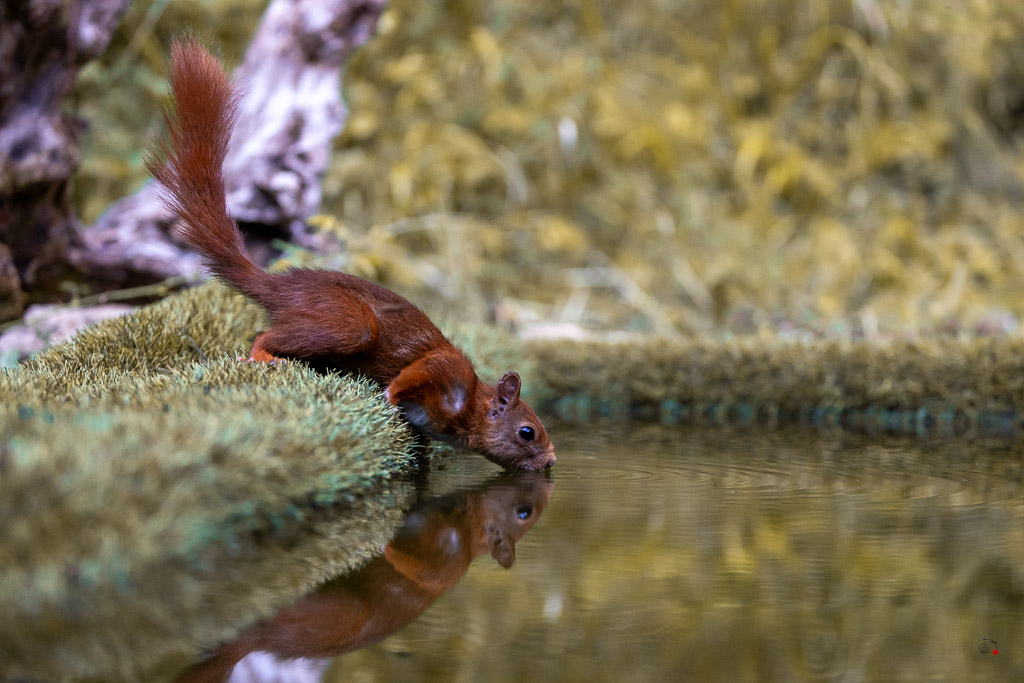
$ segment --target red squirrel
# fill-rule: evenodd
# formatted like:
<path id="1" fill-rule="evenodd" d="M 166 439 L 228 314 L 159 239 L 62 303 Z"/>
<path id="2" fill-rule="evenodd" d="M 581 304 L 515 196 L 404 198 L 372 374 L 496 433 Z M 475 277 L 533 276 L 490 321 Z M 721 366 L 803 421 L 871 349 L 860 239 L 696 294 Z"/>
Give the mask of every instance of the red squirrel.
<path id="1" fill-rule="evenodd" d="M 329 580 L 269 618 L 248 629 L 235 640 L 221 645 L 206 659 L 190 667 L 178 677 L 178 683 L 209 683 L 227 680 L 236 664 L 251 652 L 266 652 L 281 658 L 325 658 L 347 653 L 381 641 L 410 623 L 462 578 L 474 558 L 487 553 L 506 570 L 515 564 L 515 544 L 533 527 L 551 498 L 554 482 L 540 473 L 523 473 L 492 481 L 484 488 L 444 496 L 417 505 L 407 514 L 403 526 L 378 556 L 353 572 Z"/>
<path id="2" fill-rule="evenodd" d="M 271 326 L 256 337 L 248 360 L 260 363 L 295 358 L 320 366 L 361 372 L 385 387 L 385 396 L 427 440 L 433 438 L 473 448 L 495 463 L 511 469 L 538 469 L 552 466 L 556 459 L 549 435 L 531 407 L 520 398 L 521 380 L 516 371 L 506 373 L 494 388 L 479 379 L 468 357 L 451 343 L 418 307 L 386 288 L 343 272 L 296 268 L 280 273 L 266 273 L 251 261 L 237 225 L 227 212 L 222 168 L 236 116 L 238 99 L 220 62 L 193 39 L 173 43 L 171 57 L 171 85 L 175 108 L 165 114 L 169 137 L 148 156 L 147 167 L 164 189 L 163 201 L 180 219 L 176 234 L 202 256 L 206 266 L 228 284 L 261 306 L 269 315 Z"/>

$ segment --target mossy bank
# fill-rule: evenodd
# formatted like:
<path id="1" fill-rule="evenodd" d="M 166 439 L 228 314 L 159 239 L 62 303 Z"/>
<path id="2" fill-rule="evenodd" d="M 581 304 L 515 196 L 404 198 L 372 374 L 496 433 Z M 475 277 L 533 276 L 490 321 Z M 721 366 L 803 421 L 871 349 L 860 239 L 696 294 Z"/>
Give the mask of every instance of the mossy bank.
<path id="1" fill-rule="evenodd" d="M 316 374 L 301 363 L 270 365 L 237 362 L 263 322 L 260 311 L 218 284 L 193 289 L 121 318 L 106 321 L 0 375 L 0 607 L 7 616 L 0 630 L 0 676 L 133 678 L 168 661 L 191 656 L 327 577 L 358 565 L 389 539 L 408 500 L 408 485 L 401 475 L 415 468 L 410 430 L 381 399 L 379 387 L 360 377 Z M 477 352 L 482 371 L 491 377 L 515 361 L 493 333 L 455 335 Z"/>

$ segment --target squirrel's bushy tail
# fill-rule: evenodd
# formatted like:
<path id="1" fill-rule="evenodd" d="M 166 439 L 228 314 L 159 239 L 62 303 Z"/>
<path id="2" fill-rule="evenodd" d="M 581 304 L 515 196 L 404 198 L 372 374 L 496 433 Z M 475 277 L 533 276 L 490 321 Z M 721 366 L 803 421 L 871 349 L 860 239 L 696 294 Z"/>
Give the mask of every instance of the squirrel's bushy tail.
<path id="1" fill-rule="evenodd" d="M 180 217 L 178 235 L 198 252 L 212 271 L 244 294 L 257 299 L 268 275 L 251 261 L 236 223 L 227 213 L 222 167 L 237 114 L 237 99 L 221 63 L 193 38 L 174 41 L 171 53 L 171 85 L 175 110 L 164 113 L 168 129 L 167 139 L 156 145 L 146 159 L 147 167 L 164 189 L 163 199 L 167 206 Z"/>

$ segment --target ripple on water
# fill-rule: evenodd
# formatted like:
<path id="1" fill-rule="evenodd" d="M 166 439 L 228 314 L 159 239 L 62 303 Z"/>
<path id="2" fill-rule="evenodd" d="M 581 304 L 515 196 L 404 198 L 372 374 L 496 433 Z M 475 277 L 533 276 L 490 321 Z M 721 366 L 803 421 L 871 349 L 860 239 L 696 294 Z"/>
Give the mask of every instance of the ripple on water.
<path id="1" fill-rule="evenodd" d="M 1024 503 L 1021 498 L 1021 459 L 969 445 L 853 440 L 846 436 L 680 428 L 653 430 L 625 426 L 609 432 L 550 430 L 558 451 L 552 499 L 537 523 L 516 546 L 516 565 L 508 572 L 484 558 L 419 622 L 399 633 L 400 644 L 376 651 L 382 667 L 395 667 L 397 651 L 419 671 L 444 671 L 441 680 L 747 680 L 756 672 L 761 679 L 978 680 L 979 664 L 1012 664 L 1011 658 L 978 660 L 980 636 L 1004 643 L 1022 642 L 1019 616 L 1024 588 Z M 455 458 L 450 468 L 493 468 L 482 459 Z M 1008 670 L 989 680 L 1024 680 Z"/>
<path id="2" fill-rule="evenodd" d="M 686 489 L 722 488 L 738 494 L 752 494 L 767 498 L 798 497 L 829 499 L 846 496 L 878 501 L 948 498 L 948 504 L 973 505 L 1022 495 L 1021 470 L 1015 459 L 993 473 L 990 460 L 982 463 L 982 467 L 970 457 L 978 448 L 967 444 L 926 445 L 909 439 L 897 444 L 862 443 L 857 445 L 837 444 L 819 436 L 777 434 L 761 435 L 702 430 L 668 442 L 663 438 L 620 439 L 618 434 L 569 439 L 559 444 L 560 458 L 554 477 L 569 479 L 584 477 L 594 484 L 615 483 L 623 486 L 648 484 Z"/>

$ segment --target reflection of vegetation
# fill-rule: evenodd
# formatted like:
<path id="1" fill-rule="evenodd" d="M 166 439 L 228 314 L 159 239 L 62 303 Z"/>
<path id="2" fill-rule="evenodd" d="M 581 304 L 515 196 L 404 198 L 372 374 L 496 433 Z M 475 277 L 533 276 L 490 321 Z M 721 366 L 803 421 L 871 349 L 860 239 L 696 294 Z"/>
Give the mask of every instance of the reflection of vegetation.
<path id="1" fill-rule="evenodd" d="M 595 326 L 691 330 L 747 330 L 793 324 L 839 333 L 964 325 L 1001 330 L 1024 312 L 1024 249 L 1019 232 L 1024 171 L 1020 164 L 1024 71 L 1024 5 L 993 0 L 925 4 L 807 0 L 725 2 L 588 2 L 558 6 L 530 0 L 487 4 L 454 0 L 439 6 L 393 1 L 377 38 L 357 53 L 344 82 L 352 113 L 326 184 L 326 208 L 349 234 L 374 236 L 358 245 L 345 267 L 439 304 L 448 301 L 462 316 L 480 318 L 487 304 L 504 299 L 503 315 L 552 319 L 565 315 Z M 98 100 L 113 102 L 103 69 L 94 69 L 80 90 L 88 113 L 107 138 L 88 155 L 78 183 L 88 217 L 124 188 L 109 176 L 142 177 L 139 164 L 107 174 L 108 165 L 135 158 L 144 138 L 137 130 L 121 141 L 99 113 Z M 116 82 L 152 82 L 162 67 L 163 39 L 189 21 L 226 40 L 228 54 L 239 55 L 246 36 L 232 14 L 242 3 L 214 2 L 209 18 L 171 3 L 152 37 L 134 43 L 144 62 Z M 139 2 L 105 64 L 114 68 L 147 12 Z M 621 283 L 601 269 L 610 264 L 651 298 L 623 297 Z M 125 91 L 134 111 L 156 122 L 157 103 L 145 107 Z"/>
<path id="2" fill-rule="evenodd" d="M 427 498 L 417 487 L 418 499 L 386 546 L 358 570 L 333 576 L 268 619 L 247 630 L 236 640 L 223 644 L 213 655 L 194 665 L 178 680 L 197 682 L 247 678 L 234 667 L 254 653 L 265 653 L 280 659 L 315 658 L 357 650 L 385 639 L 417 619 L 433 602 L 457 584 L 475 558 L 488 554 L 500 565 L 510 569 L 515 562 L 515 545 L 539 519 L 554 486 L 545 472 L 522 472 L 509 477 L 488 477 L 484 483 L 444 496 Z M 275 679 L 288 680 L 290 676 L 278 674 Z M 444 476 L 449 484 L 455 477 Z"/>
<path id="3" fill-rule="evenodd" d="M 562 434 L 560 463 L 573 471 L 554 471 L 556 489 L 543 518 L 519 546 L 515 572 L 473 566 L 461 584 L 436 604 L 426 618 L 382 644 L 338 659 L 324 680 L 428 680 L 658 681 L 675 680 L 758 681 L 855 679 L 868 681 L 1003 680 L 1021 676 L 1024 657 L 1011 652 L 990 671 L 976 649 L 979 636 L 1019 644 L 1024 633 L 1019 615 L 1024 593 L 1024 517 L 1021 455 L 945 443 L 919 447 L 852 440 L 842 444 L 810 434 L 731 433 L 718 429 Z"/>

